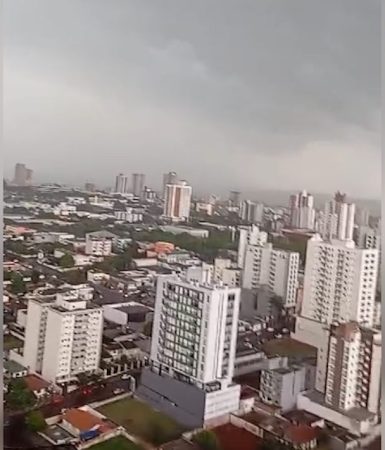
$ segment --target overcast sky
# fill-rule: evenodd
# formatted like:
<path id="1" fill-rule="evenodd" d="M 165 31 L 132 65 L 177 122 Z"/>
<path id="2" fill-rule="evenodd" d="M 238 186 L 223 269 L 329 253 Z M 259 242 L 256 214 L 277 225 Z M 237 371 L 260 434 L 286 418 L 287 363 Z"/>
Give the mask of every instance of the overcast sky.
<path id="1" fill-rule="evenodd" d="M 332 192 L 338 188 L 356 197 L 379 197 L 381 177 L 380 130 L 380 0 L 44 0 L 4 0 L 5 39 L 4 56 L 6 175 L 11 178 L 15 162 L 24 162 L 35 170 L 37 180 L 79 183 L 89 181 L 111 186 L 116 173 L 144 172 L 149 185 L 160 187 L 162 172 L 173 170 L 191 182 L 196 191 L 224 192 L 228 190 L 257 191 L 261 189 L 306 189 L 316 192 Z"/>

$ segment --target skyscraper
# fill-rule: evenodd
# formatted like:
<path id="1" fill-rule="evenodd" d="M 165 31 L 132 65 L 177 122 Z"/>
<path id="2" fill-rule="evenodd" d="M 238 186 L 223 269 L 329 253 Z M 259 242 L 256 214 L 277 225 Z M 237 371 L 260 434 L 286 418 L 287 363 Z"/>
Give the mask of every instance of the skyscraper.
<path id="1" fill-rule="evenodd" d="M 239 207 L 240 206 L 241 194 L 240 192 L 236 191 L 230 191 L 229 200 L 230 206 L 237 207 Z"/>
<path id="2" fill-rule="evenodd" d="M 143 193 L 145 184 L 145 175 L 140 173 L 134 173 L 132 176 L 132 193 L 137 197 L 141 197 Z"/>
<path id="3" fill-rule="evenodd" d="M 191 186 L 188 185 L 186 181 L 181 181 L 174 184 L 168 184 L 166 187 L 166 192 L 164 206 L 164 217 L 172 220 L 173 221 L 187 221 L 189 217 L 190 213 L 192 190 Z"/>
<path id="4" fill-rule="evenodd" d="M 166 186 L 170 184 L 170 185 L 177 184 L 178 180 L 178 177 L 176 172 L 169 172 L 163 175 L 163 188 L 162 193 L 163 199 L 165 199 L 166 193 Z"/>
<path id="5" fill-rule="evenodd" d="M 244 269 L 245 265 L 245 261 L 246 253 L 248 245 L 263 246 L 267 243 L 268 238 L 268 234 L 266 232 L 262 231 L 255 225 L 248 226 L 250 227 L 243 226 L 239 228 L 239 237 L 238 246 L 237 263 L 239 268 Z"/>
<path id="6" fill-rule="evenodd" d="M 297 194 L 290 196 L 289 206 L 290 214 L 290 227 L 296 228 L 312 230 L 314 229 L 315 219 L 314 198 L 304 190 Z"/>
<path id="7" fill-rule="evenodd" d="M 353 236 L 355 219 L 355 204 L 348 204 L 345 200 L 346 196 L 337 192 L 334 199 L 331 201 L 326 203 L 324 210 L 321 214 L 320 221 L 320 233 L 323 239 L 328 240 L 334 239 L 347 240 L 352 240 Z"/>
<path id="8" fill-rule="evenodd" d="M 125 175 L 121 173 L 118 175 L 117 175 L 115 183 L 115 188 L 114 192 L 117 193 L 124 194 L 129 192 L 128 181 L 128 177 Z"/>
<path id="9" fill-rule="evenodd" d="M 245 200 L 241 202 L 239 214 L 240 218 L 244 221 L 249 223 L 260 224 L 263 222 L 264 205 L 260 203 L 256 203 L 249 200 Z"/>
<path id="10" fill-rule="evenodd" d="M 29 186 L 32 184 L 33 171 L 25 166 L 25 164 L 17 163 L 15 166 L 14 178 L 13 183 L 14 185 L 22 187 Z"/>
<path id="11" fill-rule="evenodd" d="M 152 339 L 150 368 L 143 372 L 141 385 L 137 394 L 158 409 L 172 416 L 187 426 L 198 427 L 208 424 L 211 420 L 237 410 L 239 406 L 240 386 L 232 383 L 237 337 L 240 289 L 188 281 L 175 275 L 158 277 Z"/>
<path id="12" fill-rule="evenodd" d="M 371 327 L 373 325 L 378 263 L 378 249 L 357 249 L 353 241 L 341 241 L 325 242 L 317 235 L 308 241 L 304 281 L 304 289 L 301 316 L 319 322 L 327 324 L 340 323 L 354 321 L 360 324 Z"/>

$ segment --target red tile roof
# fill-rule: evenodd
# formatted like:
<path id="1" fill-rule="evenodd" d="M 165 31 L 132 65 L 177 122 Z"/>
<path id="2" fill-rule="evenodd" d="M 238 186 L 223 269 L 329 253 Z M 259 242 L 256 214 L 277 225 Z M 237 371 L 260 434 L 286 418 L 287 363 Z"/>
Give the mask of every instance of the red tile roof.
<path id="1" fill-rule="evenodd" d="M 212 430 L 216 435 L 219 441 L 222 450 L 257 450 L 262 441 L 261 439 L 253 434 L 242 428 L 237 427 L 231 424 L 226 424 L 213 429 Z"/>
<path id="2" fill-rule="evenodd" d="M 24 377 L 24 380 L 29 390 L 33 391 L 34 392 L 38 392 L 49 387 L 49 383 L 43 379 L 35 375 L 31 374 Z"/>
<path id="3" fill-rule="evenodd" d="M 300 425 L 291 425 L 286 429 L 285 434 L 285 439 L 295 444 L 304 444 L 310 442 L 319 437 L 319 431 L 317 428 L 313 428 L 307 425 L 302 424 Z"/>
<path id="4" fill-rule="evenodd" d="M 72 408 L 74 409 L 69 409 L 63 414 L 62 419 L 69 423 L 76 429 L 80 432 L 84 432 L 89 430 L 99 425 L 101 433 L 103 433 L 114 428 L 111 423 L 104 421 L 98 417 L 87 411 L 80 409 Z"/>

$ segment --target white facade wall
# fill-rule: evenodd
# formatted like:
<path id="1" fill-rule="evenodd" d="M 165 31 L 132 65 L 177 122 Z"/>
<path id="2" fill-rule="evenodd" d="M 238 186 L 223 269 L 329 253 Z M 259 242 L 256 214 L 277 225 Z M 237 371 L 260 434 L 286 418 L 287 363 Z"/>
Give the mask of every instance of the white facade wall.
<path id="1" fill-rule="evenodd" d="M 174 276 L 160 276 L 158 279 L 151 353 L 151 358 L 155 365 L 161 366 L 171 374 L 175 371 L 183 374 L 197 384 L 205 384 L 220 380 L 222 388 L 227 387 L 231 382 L 233 374 L 237 334 L 237 329 L 240 293 L 239 289 L 220 286 L 212 286 L 189 282 Z M 192 351 L 186 348 L 195 343 L 193 360 L 183 357 Z"/>
<path id="2" fill-rule="evenodd" d="M 264 285 L 269 287 L 270 292 L 282 298 L 285 307 L 294 307 L 296 303 L 296 299 L 298 284 L 299 258 L 299 253 L 273 249 L 272 244 L 267 244 L 263 247 L 249 244 L 246 248 L 245 260 L 242 283 L 243 288 L 250 289 L 257 289 Z"/>
<path id="3" fill-rule="evenodd" d="M 246 250 L 248 245 L 264 246 L 267 243 L 268 237 L 267 233 L 262 231 L 261 231 L 257 226 L 253 225 L 249 227 L 240 227 L 239 230 L 238 256 L 238 267 L 243 270 L 245 263 Z"/>
<path id="4" fill-rule="evenodd" d="M 170 184 L 166 185 L 165 195 L 164 212 L 164 216 L 174 221 L 185 221 L 189 218 L 190 214 L 191 201 L 192 193 L 192 188 L 186 182 L 182 181 L 175 184 Z"/>
<path id="5" fill-rule="evenodd" d="M 374 317 L 374 305 L 377 276 L 378 250 L 368 250 L 356 249 L 352 241 L 335 241 L 331 243 L 325 242 L 318 236 L 309 240 L 308 245 L 305 272 L 303 298 L 301 315 L 310 319 L 330 324 L 343 322 L 356 321 L 367 326 L 372 326 Z"/>
<path id="6" fill-rule="evenodd" d="M 97 239 L 86 235 L 86 248 L 85 252 L 87 255 L 102 256 L 110 256 L 112 253 L 112 239 L 108 238 L 103 238 Z"/>

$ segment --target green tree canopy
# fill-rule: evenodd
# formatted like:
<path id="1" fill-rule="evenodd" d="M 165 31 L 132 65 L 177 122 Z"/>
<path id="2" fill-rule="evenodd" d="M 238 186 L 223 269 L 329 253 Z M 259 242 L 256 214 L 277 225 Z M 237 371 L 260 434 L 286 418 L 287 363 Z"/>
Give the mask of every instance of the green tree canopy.
<path id="1" fill-rule="evenodd" d="M 25 293 L 26 291 L 25 283 L 24 282 L 23 277 L 20 273 L 14 272 L 11 277 L 11 290 L 14 294 L 18 294 Z"/>
<path id="2" fill-rule="evenodd" d="M 194 435 L 193 440 L 196 444 L 202 448 L 202 450 L 220 450 L 221 448 L 217 437 L 214 432 L 208 430 L 204 430 Z"/>
<path id="3" fill-rule="evenodd" d="M 70 268 L 74 267 L 75 262 L 73 257 L 71 254 L 67 253 L 61 257 L 59 261 L 59 265 L 63 268 Z"/>
<path id="4" fill-rule="evenodd" d="M 42 415 L 41 411 L 37 410 L 28 413 L 25 419 L 25 421 L 27 428 L 31 431 L 36 432 L 43 431 L 46 427 L 47 425 L 43 415 Z"/>
<path id="5" fill-rule="evenodd" d="M 26 384 L 23 379 L 19 378 L 11 381 L 8 387 L 8 391 L 5 397 L 6 402 L 8 407 L 12 410 L 16 411 L 21 410 L 25 410 L 33 406 L 37 402 L 32 392 L 28 389 Z"/>

